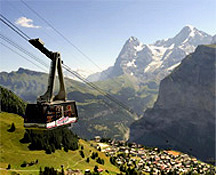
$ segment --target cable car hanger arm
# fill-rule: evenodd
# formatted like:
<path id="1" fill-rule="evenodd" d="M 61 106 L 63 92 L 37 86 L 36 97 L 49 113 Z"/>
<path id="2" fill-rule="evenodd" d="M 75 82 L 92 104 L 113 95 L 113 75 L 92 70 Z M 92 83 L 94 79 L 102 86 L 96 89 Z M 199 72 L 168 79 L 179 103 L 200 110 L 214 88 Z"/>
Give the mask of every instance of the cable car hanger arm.
<path id="1" fill-rule="evenodd" d="M 51 103 L 55 101 L 66 101 L 66 94 L 64 80 L 62 68 L 62 64 L 61 57 L 59 52 L 53 52 L 44 47 L 44 42 L 38 38 L 39 39 L 32 39 L 28 41 L 34 46 L 34 47 L 38 49 L 49 58 L 51 59 L 50 73 L 49 74 L 48 86 L 47 90 L 44 95 L 40 96 L 37 100 L 38 103 Z M 54 94 L 55 81 L 56 75 L 56 69 L 58 70 L 59 86 L 59 91 L 57 95 L 56 96 L 52 95 Z"/>
<path id="2" fill-rule="evenodd" d="M 52 53 L 54 53 L 48 50 L 48 49 L 44 47 L 44 43 L 41 39 L 37 38 L 39 39 L 30 39 L 29 42 L 30 43 L 36 48 L 38 49 L 49 58 L 52 60 Z"/>

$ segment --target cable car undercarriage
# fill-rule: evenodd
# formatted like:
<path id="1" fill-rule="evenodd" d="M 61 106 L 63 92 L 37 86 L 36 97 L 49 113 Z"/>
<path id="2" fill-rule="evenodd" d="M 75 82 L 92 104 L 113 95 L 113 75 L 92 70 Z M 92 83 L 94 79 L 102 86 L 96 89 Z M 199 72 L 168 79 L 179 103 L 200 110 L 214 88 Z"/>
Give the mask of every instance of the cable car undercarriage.
<path id="1" fill-rule="evenodd" d="M 51 65 L 50 70 L 47 90 L 44 95 L 40 96 L 37 100 L 37 104 L 27 104 L 24 121 L 24 127 L 28 129 L 49 129 L 71 124 L 72 123 L 77 122 L 78 118 L 78 114 L 76 105 L 75 101 L 66 101 L 66 94 L 63 74 L 62 69 L 62 63 L 60 53 L 56 52 L 52 52 L 45 48 L 43 42 L 39 39 L 32 39 L 28 41 L 32 44 L 32 45 L 38 49 L 49 58 L 51 59 Z M 56 69 L 58 70 L 59 86 L 59 92 L 54 97 L 54 91 L 56 75 Z"/>

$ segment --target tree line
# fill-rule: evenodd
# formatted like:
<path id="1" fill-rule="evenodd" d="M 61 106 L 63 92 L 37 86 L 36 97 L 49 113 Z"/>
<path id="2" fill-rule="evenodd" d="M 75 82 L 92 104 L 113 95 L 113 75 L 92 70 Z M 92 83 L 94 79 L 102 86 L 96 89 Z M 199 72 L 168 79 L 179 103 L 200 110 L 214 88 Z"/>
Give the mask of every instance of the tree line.
<path id="1" fill-rule="evenodd" d="M 78 137 L 70 130 L 66 127 L 62 127 L 52 130 L 43 131 L 27 130 L 29 129 L 25 130 L 25 132 L 24 137 L 19 141 L 22 143 L 30 143 L 29 145 L 29 149 L 32 150 L 45 150 L 47 154 L 50 154 L 54 152 L 59 149 L 64 149 L 67 153 L 69 149 L 70 150 L 77 150 L 79 146 L 78 145 Z"/>

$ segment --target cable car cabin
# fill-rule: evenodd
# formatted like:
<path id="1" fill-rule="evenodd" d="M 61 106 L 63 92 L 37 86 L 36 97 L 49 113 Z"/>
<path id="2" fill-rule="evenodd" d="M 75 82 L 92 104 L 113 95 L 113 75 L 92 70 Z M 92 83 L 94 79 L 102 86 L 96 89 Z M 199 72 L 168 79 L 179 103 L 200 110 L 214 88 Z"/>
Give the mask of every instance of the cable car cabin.
<path id="1" fill-rule="evenodd" d="M 50 71 L 49 75 L 48 86 L 47 90 L 44 95 L 40 96 L 37 100 L 37 104 L 27 104 L 24 120 L 24 127 L 28 129 L 49 129 L 70 124 L 71 123 L 77 122 L 78 118 L 78 114 L 76 105 L 74 101 L 66 101 L 66 94 L 63 74 L 62 67 L 62 63 L 60 53 L 56 52 L 52 52 L 48 50 L 48 49 L 44 47 L 44 43 L 39 39 L 33 39 L 29 41 L 32 45 L 38 49 L 49 58 L 51 59 Z M 56 75 L 56 69 L 58 73 L 59 85 L 59 92 L 54 97 L 54 91 Z"/>
<path id="2" fill-rule="evenodd" d="M 78 115 L 76 105 L 74 101 L 71 101 L 62 103 L 46 104 L 28 104 L 26 110 L 26 115 L 24 121 L 24 127 L 30 129 L 50 129 L 65 125 L 69 125 L 69 124 L 77 122 L 78 118 Z"/>

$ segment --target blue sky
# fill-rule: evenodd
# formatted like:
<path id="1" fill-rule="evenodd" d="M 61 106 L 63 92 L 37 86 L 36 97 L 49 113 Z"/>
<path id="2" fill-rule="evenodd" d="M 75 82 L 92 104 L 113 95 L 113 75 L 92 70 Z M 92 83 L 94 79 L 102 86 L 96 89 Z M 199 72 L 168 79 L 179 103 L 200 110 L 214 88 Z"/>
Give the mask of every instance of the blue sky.
<path id="1" fill-rule="evenodd" d="M 109 66 L 113 65 L 125 41 L 131 36 L 137 37 L 141 42 L 149 44 L 161 39 L 172 37 L 178 33 L 185 25 L 190 24 L 203 31 L 212 35 L 216 34 L 216 0 L 134 0 L 120 1 L 114 0 L 110 1 L 94 0 L 93 1 L 87 0 L 78 1 L 72 0 L 62 1 L 58 0 L 36 1 L 24 1 L 53 25 L 59 31 L 96 63 L 102 70 Z M 41 20 L 24 5 L 21 1 L 0 0 L 1 14 L 8 18 L 12 22 L 32 38 L 36 38 L 40 37 L 45 43 L 46 47 L 51 50 L 61 52 L 62 58 L 66 64 L 70 66 L 74 69 L 81 69 L 95 71 L 100 71 L 95 66 L 81 55 L 58 35 L 45 23 Z M 42 71 L 33 65 L 1 45 L 0 71 L 9 71 L 16 70 L 20 67 Z M 17 42 L 27 50 L 49 63 L 49 60 L 44 56 L 2 23 L 1 24 L 1 33 Z M 14 23 L 21 17 L 26 20 L 33 20 L 23 24 L 23 19 L 19 25 Z"/>

